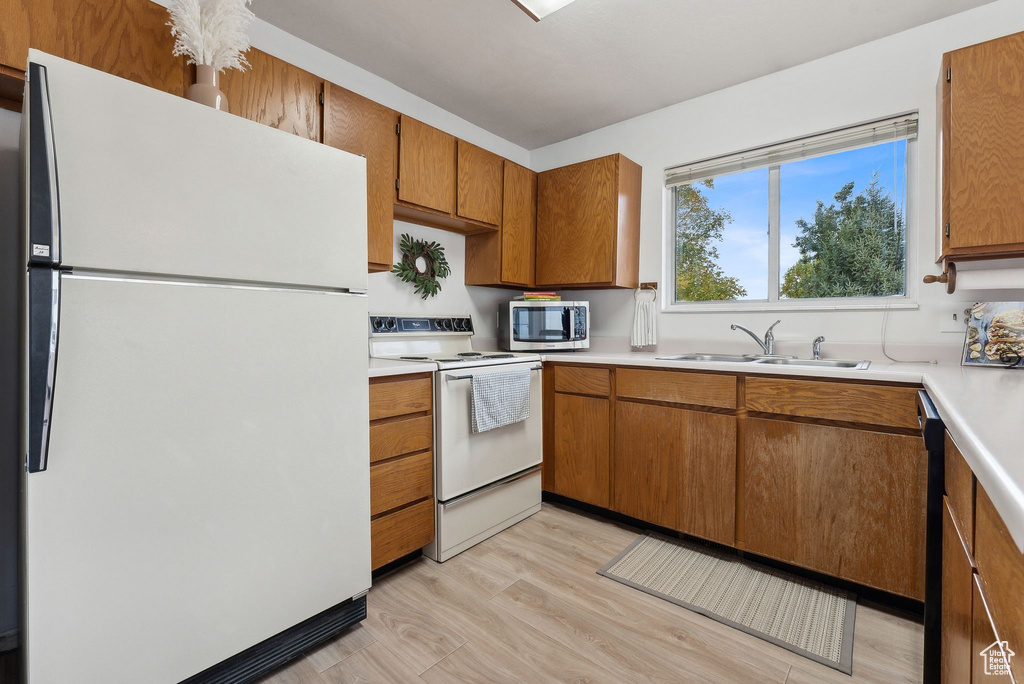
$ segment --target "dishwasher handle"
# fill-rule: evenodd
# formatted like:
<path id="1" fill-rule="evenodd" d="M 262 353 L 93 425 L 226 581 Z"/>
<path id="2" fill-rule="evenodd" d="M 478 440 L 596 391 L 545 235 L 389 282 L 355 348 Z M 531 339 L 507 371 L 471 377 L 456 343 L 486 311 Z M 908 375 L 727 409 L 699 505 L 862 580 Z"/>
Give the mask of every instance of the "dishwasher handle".
<path id="1" fill-rule="evenodd" d="M 944 450 L 945 426 L 931 398 L 925 390 L 919 390 L 917 394 L 917 413 L 923 439 L 927 451 L 933 453 L 942 453 Z"/>

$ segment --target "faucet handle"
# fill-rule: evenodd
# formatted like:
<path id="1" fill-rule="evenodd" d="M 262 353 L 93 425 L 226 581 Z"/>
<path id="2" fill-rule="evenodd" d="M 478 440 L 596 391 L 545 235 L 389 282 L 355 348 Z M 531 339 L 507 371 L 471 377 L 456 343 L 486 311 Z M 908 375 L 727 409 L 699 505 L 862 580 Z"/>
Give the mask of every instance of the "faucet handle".
<path id="1" fill-rule="evenodd" d="M 771 334 L 775 326 L 777 326 L 780 322 L 781 324 L 781 319 L 780 319 L 776 321 L 767 329 L 766 335 Z"/>

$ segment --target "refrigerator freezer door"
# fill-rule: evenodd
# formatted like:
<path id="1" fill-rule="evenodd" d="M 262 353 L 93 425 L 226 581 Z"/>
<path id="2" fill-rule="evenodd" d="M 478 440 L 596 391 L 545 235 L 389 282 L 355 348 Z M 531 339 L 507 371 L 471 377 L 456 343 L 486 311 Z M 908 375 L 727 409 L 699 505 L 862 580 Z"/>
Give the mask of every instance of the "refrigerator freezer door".
<path id="1" fill-rule="evenodd" d="M 62 275 L 59 345 L 47 471 L 25 474 L 25 648 L 28 682 L 98 684 L 177 682 L 370 588 L 367 366 L 365 350 L 366 297 L 335 293 L 116 279 Z"/>
<path id="2" fill-rule="evenodd" d="M 45 79 L 32 79 L 29 88 L 47 87 L 47 98 L 28 97 L 27 119 L 31 132 L 46 124 L 45 112 L 31 102 L 47 102 L 52 126 L 56 194 L 59 199 L 59 251 L 62 264 L 77 269 L 175 275 L 366 290 L 366 159 L 33 50 L 29 61 L 45 67 Z M 49 173 L 36 168 L 31 193 L 50 193 Z M 31 164 L 46 164 L 49 155 L 41 153 L 25 155 Z M 34 253 L 48 252 L 42 227 Z M 49 205 L 41 198 L 34 205 L 40 213 Z"/>

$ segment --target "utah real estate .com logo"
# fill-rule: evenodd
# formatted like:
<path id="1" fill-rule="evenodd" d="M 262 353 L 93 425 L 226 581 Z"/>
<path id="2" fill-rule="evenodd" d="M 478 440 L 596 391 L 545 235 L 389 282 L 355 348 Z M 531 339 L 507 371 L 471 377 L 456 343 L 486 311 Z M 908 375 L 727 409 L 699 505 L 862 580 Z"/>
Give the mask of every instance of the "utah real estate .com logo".
<path id="1" fill-rule="evenodd" d="M 1008 676 L 1010 673 L 1010 660 L 1015 654 L 1009 647 L 1007 641 L 996 641 L 978 653 L 984 660 L 984 675 Z"/>

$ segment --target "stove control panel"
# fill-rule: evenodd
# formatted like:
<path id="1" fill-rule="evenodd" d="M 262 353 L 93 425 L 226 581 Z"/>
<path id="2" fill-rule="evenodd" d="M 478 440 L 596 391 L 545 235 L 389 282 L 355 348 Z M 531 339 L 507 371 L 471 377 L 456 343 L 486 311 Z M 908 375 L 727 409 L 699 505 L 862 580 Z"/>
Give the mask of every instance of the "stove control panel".
<path id="1" fill-rule="evenodd" d="M 369 320 L 370 335 L 434 335 L 445 334 L 472 335 L 474 331 L 471 316 L 423 316 L 417 317 L 407 316 L 370 315 Z"/>

